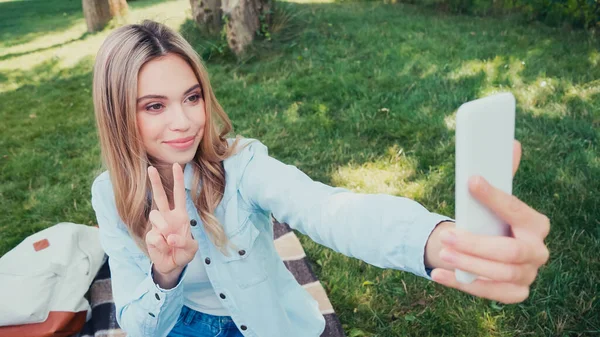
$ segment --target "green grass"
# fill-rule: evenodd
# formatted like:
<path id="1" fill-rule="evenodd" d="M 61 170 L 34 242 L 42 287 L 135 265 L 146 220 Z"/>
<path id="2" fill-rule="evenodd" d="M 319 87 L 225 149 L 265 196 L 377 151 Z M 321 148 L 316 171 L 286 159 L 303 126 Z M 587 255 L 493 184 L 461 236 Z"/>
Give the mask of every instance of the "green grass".
<path id="1" fill-rule="evenodd" d="M 284 15 L 270 42 L 263 42 L 241 63 L 209 46 L 219 42 L 199 36 L 189 18 L 189 1 L 132 1 L 129 22 L 153 17 L 181 31 L 205 58 L 217 96 L 233 121 L 237 133 L 262 140 L 276 158 L 299 167 L 317 180 L 363 192 L 381 192 L 412 197 L 433 211 L 453 215 L 454 113 L 461 103 L 498 91 L 510 91 L 517 97 L 517 136 L 524 148 L 521 168 L 515 179 L 514 194 L 552 218 L 552 230 L 547 240 L 552 255 L 549 263 L 542 268 L 528 300 L 521 304 L 503 306 L 454 291 L 402 272 L 378 269 L 335 253 L 301 236 L 302 242 L 349 336 L 588 336 L 600 334 L 600 210 L 600 66 L 599 39 L 582 32 L 554 29 L 537 24 L 526 25 L 508 20 L 446 15 L 408 5 L 373 3 L 281 3 Z M 87 35 L 78 0 L 26 1 L 1 1 L 0 11 L 0 256 L 28 235 L 61 221 L 95 224 L 89 193 L 92 180 L 101 168 L 91 100 L 91 68 L 94 54 L 109 30 Z"/>

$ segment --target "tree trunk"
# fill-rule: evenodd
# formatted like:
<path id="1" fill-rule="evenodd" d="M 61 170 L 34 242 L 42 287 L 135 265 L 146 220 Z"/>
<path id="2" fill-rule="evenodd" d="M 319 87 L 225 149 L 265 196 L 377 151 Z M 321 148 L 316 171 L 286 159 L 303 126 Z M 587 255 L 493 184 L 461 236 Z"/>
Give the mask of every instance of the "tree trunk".
<path id="1" fill-rule="evenodd" d="M 108 0 L 82 0 L 83 13 L 87 24 L 88 32 L 95 32 L 101 30 L 109 22 L 112 17 Z"/>
<path id="2" fill-rule="evenodd" d="M 261 16 L 264 23 L 269 24 L 272 5 L 272 0 L 224 0 L 223 7 L 223 11 L 228 18 L 227 27 L 226 26 L 228 44 L 232 51 L 237 55 L 241 55 L 252 42 L 256 33 L 261 27 Z"/>
<path id="3" fill-rule="evenodd" d="M 191 4 L 193 18 L 200 30 L 212 34 L 218 33 L 221 29 L 223 24 L 222 19 L 221 0 L 190 0 L 190 6 Z"/>
<path id="4" fill-rule="evenodd" d="M 111 16 L 114 17 L 124 16 L 128 11 L 128 5 L 126 1 L 127 0 L 109 0 L 110 12 Z"/>

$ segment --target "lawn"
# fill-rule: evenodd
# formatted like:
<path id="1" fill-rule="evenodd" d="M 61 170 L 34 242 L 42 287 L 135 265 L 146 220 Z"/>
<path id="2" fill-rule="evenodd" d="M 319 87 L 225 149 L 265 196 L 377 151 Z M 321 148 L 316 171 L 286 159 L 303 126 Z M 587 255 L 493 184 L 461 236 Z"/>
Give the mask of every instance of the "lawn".
<path id="1" fill-rule="evenodd" d="M 519 305 L 503 305 L 473 297 L 402 272 L 376 268 L 341 255 L 300 237 L 318 276 L 326 288 L 348 336 L 600 336 L 600 81 L 600 40 L 592 34 L 506 19 L 446 15 L 410 5 L 375 2 L 353 3 L 280 3 L 280 18 L 268 41 L 262 41 L 241 63 L 218 51 L 219 42 L 199 35 L 190 19 L 189 1 L 130 1 L 129 23 L 145 18 L 157 19 L 182 32 L 205 58 L 218 99 L 233 120 L 236 133 L 262 140 L 275 158 L 299 167 L 314 179 L 360 192 L 393 194 L 414 198 L 432 211 L 454 215 L 454 120 L 456 109 L 464 102 L 499 91 L 511 91 L 517 99 L 516 135 L 523 145 L 523 160 L 514 182 L 514 194 L 550 217 L 553 228 L 547 240 L 552 256 L 534 284 L 529 299 Z M 61 221 L 96 224 L 90 201 L 90 185 L 102 168 L 93 114 L 91 87 L 93 56 L 111 29 L 95 34 L 87 34 L 79 0 L 0 1 L 0 256 L 28 235 Z"/>

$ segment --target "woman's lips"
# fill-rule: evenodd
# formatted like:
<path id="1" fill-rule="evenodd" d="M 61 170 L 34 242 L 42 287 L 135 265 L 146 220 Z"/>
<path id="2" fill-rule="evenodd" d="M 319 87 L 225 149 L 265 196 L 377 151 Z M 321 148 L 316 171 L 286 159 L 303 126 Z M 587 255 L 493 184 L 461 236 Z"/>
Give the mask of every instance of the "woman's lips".
<path id="1" fill-rule="evenodd" d="M 186 149 L 190 147 L 194 144 L 195 137 L 191 135 L 191 137 L 182 138 L 163 142 L 170 146 L 177 149 Z"/>

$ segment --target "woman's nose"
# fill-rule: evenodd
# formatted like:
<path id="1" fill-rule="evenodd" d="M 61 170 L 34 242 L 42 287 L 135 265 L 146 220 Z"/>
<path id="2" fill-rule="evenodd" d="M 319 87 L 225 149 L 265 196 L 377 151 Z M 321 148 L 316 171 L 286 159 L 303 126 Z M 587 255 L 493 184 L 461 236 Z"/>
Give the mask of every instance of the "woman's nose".
<path id="1" fill-rule="evenodd" d="M 170 124 L 170 129 L 174 131 L 184 131 L 190 128 L 190 121 L 186 113 L 181 105 L 175 105 L 172 111 L 172 118 Z"/>

